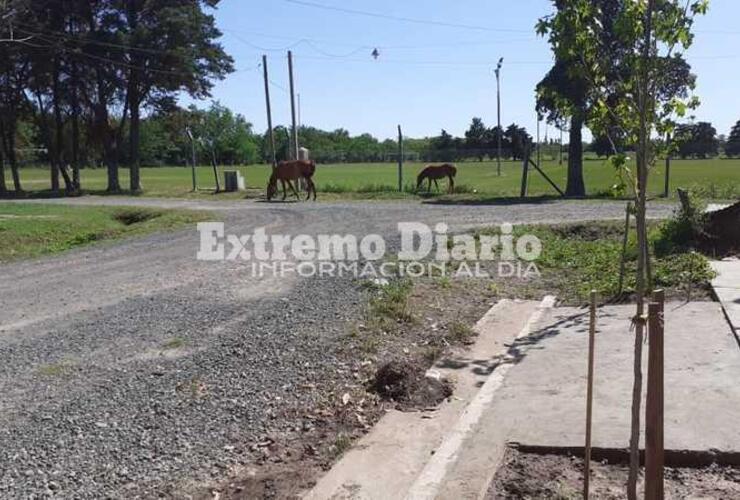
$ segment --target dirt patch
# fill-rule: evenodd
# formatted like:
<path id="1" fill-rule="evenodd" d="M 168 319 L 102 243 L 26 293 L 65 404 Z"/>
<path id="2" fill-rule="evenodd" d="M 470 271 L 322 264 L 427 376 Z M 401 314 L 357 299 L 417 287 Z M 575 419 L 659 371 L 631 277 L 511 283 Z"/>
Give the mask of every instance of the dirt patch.
<path id="1" fill-rule="evenodd" d="M 571 456 L 530 454 L 511 449 L 507 453 L 504 463 L 497 473 L 486 497 L 487 500 L 518 498 L 530 498 L 571 499 L 582 498 L 583 462 L 581 458 Z M 740 498 L 740 469 L 736 467 L 714 465 L 703 468 L 665 468 L 665 499 L 701 498 Z M 602 463 L 592 463 L 591 497 L 602 499 L 622 499 L 626 497 L 625 489 L 628 473 L 628 465 Z M 643 482 L 641 477 L 638 487 L 638 496 L 643 497 Z"/>
<path id="2" fill-rule="evenodd" d="M 397 403 L 399 409 L 404 410 L 422 409 L 435 406 L 452 395 L 452 384 L 446 380 L 429 377 L 425 375 L 426 367 L 420 364 L 406 361 L 391 361 L 380 367 L 370 385 L 370 389 L 376 393 L 382 398 Z"/>

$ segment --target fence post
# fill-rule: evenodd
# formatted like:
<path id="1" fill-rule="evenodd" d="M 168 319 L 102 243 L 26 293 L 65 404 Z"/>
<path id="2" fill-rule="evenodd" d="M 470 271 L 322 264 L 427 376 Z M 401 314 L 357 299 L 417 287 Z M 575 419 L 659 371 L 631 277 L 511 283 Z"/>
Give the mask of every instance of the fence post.
<path id="1" fill-rule="evenodd" d="M 645 457 L 645 500 L 663 500 L 664 496 L 664 362 L 664 294 L 662 289 L 653 293 L 653 302 L 648 305 L 648 334 L 649 342 L 646 411 Z"/>
<path id="2" fill-rule="evenodd" d="M 528 171 L 529 165 L 530 150 L 529 146 L 525 146 L 524 153 L 522 178 L 520 194 L 521 199 L 527 197 L 528 185 Z"/>

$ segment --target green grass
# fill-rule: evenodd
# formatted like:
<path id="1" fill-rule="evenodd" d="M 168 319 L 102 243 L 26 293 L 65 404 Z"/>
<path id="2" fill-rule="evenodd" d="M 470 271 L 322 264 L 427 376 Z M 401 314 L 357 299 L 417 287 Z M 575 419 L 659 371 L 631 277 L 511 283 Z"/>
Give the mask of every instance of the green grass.
<path id="1" fill-rule="evenodd" d="M 390 163 L 354 164 L 319 165 L 315 179 L 322 199 L 371 198 L 375 199 L 416 197 L 413 191 L 415 177 L 424 165 L 420 163 L 407 163 L 404 170 L 404 193 L 397 193 L 397 166 Z M 732 199 L 740 197 L 740 159 L 712 159 L 708 160 L 672 160 L 672 196 L 678 187 L 692 189 L 706 199 Z M 503 161 L 501 178 L 497 176 L 495 161 L 458 163 L 458 176 L 456 180 L 461 197 L 515 197 L 519 195 L 521 179 L 521 162 Z M 214 180 L 211 167 L 201 167 L 196 170 L 201 193 L 191 193 L 191 170 L 183 167 L 143 168 L 142 179 L 145 196 L 166 197 L 213 197 Z M 588 195 L 604 196 L 616 182 L 614 171 L 604 160 L 585 159 L 584 172 Z M 251 198 L 260 196 L 265 188 L 270 168 L 265 165 L 254 165 L 246 167 L 221 167 L 219 171 L 236 168 L 244 173 Z M 48 169 L 27 168 L 21 170 L 21 178 L 25 190 L 43 195 L 49 184 Z M 106 187 L 106 173 L 104 169 L 86 169 L 82 171 L 82 187 L 88 192 L 103 192 Z M 530 196 L 553 195 L 557 194 L 537 172 L 530 172 Z M 550 177 L 564 189 L 566 179 L 566 166 L 558 165 L 557 161 L 545 160 L 542 167 Z M 651 174 L 650 195 L 659 195 L 663 190 L 664 162 L 659 162 Z M 121 168 L 121 186 L 128 186 L 128 171 Z M 224 198 L 243 198 L 244 194 L 219 194 Z M 444 192 L 446 183 L 442 182 L 440 187 Z M 8 176 L 8 186 L 12 185 Z"/>
<path id="2" fill-rule="evenodd" d="M 190 211 L 160 210 L 118 207 L 80 207 L 23 203 L 0 203 L 0 262 L 51 254 L 102 241 L 172 229 L 206 219 L 206 214 Z"/>
<path id="3" fill-rule="evenodd" d="M 567 303 L 576 304 L 586 303 L 591 290 L 596 290 L 601 298 L 608 300 L 618 298 L 620 266 L 623 240 L 623 223 L 611 222 L 588 222 L 550 226 L 519 226 L 514 228 L 514 235 L 533 234 L 542 241 L 542 254 L 535 262 L 542 274 L 543 283 L 557 290 L 558 297 Z M 706 258 L 699 253 L 686 250 L 666 240 L 672 238 L 670 231 L 671 221 L 649 223 L 649 234 L 652 258 L 653 287 L 665 289 L 670 296 L 681 296 L 688 287 L 696 289 L 706 288 L 709 281 L 714 275 Z M 634 227 L 628 241 L 626 269 L 623 292 L 628 295 L 635 290 L 637 254 Z M 499 228 L 485 229 L 478 234 L 499 234 Z"/>

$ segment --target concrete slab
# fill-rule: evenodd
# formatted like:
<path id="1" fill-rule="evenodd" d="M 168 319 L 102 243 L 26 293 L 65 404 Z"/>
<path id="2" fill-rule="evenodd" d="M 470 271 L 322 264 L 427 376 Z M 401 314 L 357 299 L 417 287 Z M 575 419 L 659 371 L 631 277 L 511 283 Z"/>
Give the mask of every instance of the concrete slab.
<path id="1" fill-rule="evenodd" d="M 448 377 L 455 382 L 455 391 L 452 399 L 441 404 L 437 410 L 432 412 L 403 413 L 395 410 L 388 412 L 372 430 L 330 470 L 304 498 L 311 499 L 402 499 L 470 404 L 500 361 L 500 356 L 521 331 L 528 319 L 539 306 L 539 302 L 501 300 L 476 324 L 475 329 L 479 334 L 474 345 L 469 349 L 460 349 L 439 362 L 430 370 L 430 374 Z"/>
<path id="2" fill-rule="evenodd" d="M 713 288 L 726 313 L 727 317 L 736 333 L 740 335 L 740 260 L 736 259 L 729 259 L 727 260 L 711 262 L 712 267 L 718 275 L 712 282 Z"/>
<path id="3" fill-rule="evenodd" d="M 740 349 L 717 303 L 706 302 L 685 304 L 666 303 L 665 365 L 665 447 L 672 450 L 701 450 L 740 451 L 740 430 L 737 426 L 740 404 Z M 584 446 L 588 311 L 572 308 L 561 308 L 553 311 L 551 317 L 542 322 L 539 332 L 522 342 L 519 349 L 520 361 L 511 371 L 481 427 L 478 439 L 495 439 L 504 433 L 510 442 L 532 445 L 563 447 Z M 627 448 L 629 439 L 632 374 L 633 334 L 630 330 L 630 320 L 635 306 L 607 306 L 599 311 L 596 357 L 593 445 L 597 447 Z"/>

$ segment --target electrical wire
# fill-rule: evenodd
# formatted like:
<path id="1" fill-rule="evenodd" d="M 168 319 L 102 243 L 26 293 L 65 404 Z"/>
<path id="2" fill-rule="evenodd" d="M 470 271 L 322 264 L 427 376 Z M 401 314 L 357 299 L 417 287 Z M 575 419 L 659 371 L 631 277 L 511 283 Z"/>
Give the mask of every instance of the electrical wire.
<path id="1" fill-rule="evenodd" d="M 285 2 L 303 6 L 355 15 L 370 17 L 409 23 L 429 25 L 453 28 L 458 28 L 481 31 L 494 32 L 531 33 L 532 29 L 526 30 L 522 30 L 503 28 L 494 28 L 481 26 L 453 23 L 441 21 L 420 19 L 386 14 L 345 8 L 343 7 L 333 6 L 305 0 L 282 0 Z"/>

